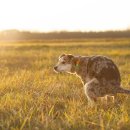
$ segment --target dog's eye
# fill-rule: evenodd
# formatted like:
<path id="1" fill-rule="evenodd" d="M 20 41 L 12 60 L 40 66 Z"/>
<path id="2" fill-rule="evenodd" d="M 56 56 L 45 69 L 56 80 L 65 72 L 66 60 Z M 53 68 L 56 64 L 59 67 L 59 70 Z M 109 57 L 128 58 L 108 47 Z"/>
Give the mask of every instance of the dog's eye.
<path id="1" fill-rule="evenodd" d="M 62 64 L 65 64 L 65 61 L 63 61 Z"/>

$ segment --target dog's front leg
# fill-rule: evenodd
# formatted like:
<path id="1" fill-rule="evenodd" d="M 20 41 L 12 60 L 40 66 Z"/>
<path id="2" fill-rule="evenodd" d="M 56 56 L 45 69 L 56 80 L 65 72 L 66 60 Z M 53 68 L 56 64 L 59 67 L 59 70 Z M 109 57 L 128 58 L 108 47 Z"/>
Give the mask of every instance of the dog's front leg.
<path id="1" fill-rule="evenodd" d="M 91 108 L 92 107 L 96 105 L 97 97 L 96 92 L 97 90 L 96 89 L 99 84 L 98 83 L 97 79 L 95 78 L 89 81 L 89 82 L 84 85 L 84 87 L 85 93 L 88 99 L 88 104 Z"/>

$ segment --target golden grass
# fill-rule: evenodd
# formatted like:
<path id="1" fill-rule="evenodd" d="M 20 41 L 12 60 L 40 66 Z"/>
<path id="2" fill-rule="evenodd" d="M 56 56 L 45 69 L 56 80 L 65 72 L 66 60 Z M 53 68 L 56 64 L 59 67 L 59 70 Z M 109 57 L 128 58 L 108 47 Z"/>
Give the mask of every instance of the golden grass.
<path id="1" fill-rule="evenodd" d="M 130 40 L 128 39 L 117 40 L 109 39 L 105 39 L 103 40 L 96 40 L 72 41 L 66 42 L 66 41 L 42 43 L 1 43 L 0 46 L 0 130 L 130 130 L 130 96 L 126 95 L 119 94 L 115 104 L 109 103 L 108 107 L 101 106 L 99 101 L 98 107 L 92 109 L 88 108 L 87 103 L 87 99 L 84 93 L 82 85 L 80 79 L 79 79 L 73 75 L 65 74 L 57 74 L 53 72 L 53 66 L 56 64 L 58 56 L 63 53 L 71 53 L 77 55 L 105 55 L 111 57 L 119 67 L 121 73 L 123 86 L 130 89 Z"/>

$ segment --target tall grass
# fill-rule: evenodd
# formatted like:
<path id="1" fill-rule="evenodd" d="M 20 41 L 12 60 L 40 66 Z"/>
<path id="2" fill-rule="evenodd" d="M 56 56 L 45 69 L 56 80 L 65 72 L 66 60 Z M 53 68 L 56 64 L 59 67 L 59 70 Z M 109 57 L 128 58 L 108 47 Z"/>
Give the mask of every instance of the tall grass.
<path id="1" fill-rule="evenodd" d="M 99 101 L 97 107 L 93 108 L 89 108 L 87 104 L 87 99 L 84 93 L 82 84 L 79 78 L 73 75 L 65 74 L 55 74 L 53 71 L 53 66 L 56 64 L 58 56 L 63 53 L 71 53 L 75 55 L 95 55 L 95 54 L 108 56 L 112 58 L 118 66 L 120 70 L 122 78 L 122 85 L 125 87 L 130 89 L 130 41 L 127 39 L 121 40 L 110 40 L 106 40 L 90 41 L 77 42 L 75 41 L 67 42 L 41 43 L 5 43 L 1 43 L 0 46 L 0 130 L 87 130 L 130 130 L 130 96 L 128 95 L 118 94 L 115 104 L 109 103 L 107 107 L 101 106 Z"/>

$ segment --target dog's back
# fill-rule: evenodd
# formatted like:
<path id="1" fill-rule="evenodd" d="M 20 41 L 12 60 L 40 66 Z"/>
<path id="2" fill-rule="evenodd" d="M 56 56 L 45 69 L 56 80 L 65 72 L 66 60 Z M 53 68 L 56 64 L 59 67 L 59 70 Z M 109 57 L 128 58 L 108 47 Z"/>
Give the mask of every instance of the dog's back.
<path id="1" fill-rule="evenodd" d="M 117 67 L 112 60 L 104 56 L 93 56 L 89 58 L 89 63 L 88 61 L 87 68 L 88 72 L 87 72 L 89 77 L 92 78 L 96 78 L 101 82 L 102 82 L 103 85 L 105 81 L 110 82 L 116 83 L 115 84 L 116 86 L 116 84 L 120 85 L 121 79 L 119 71 Z"/>

